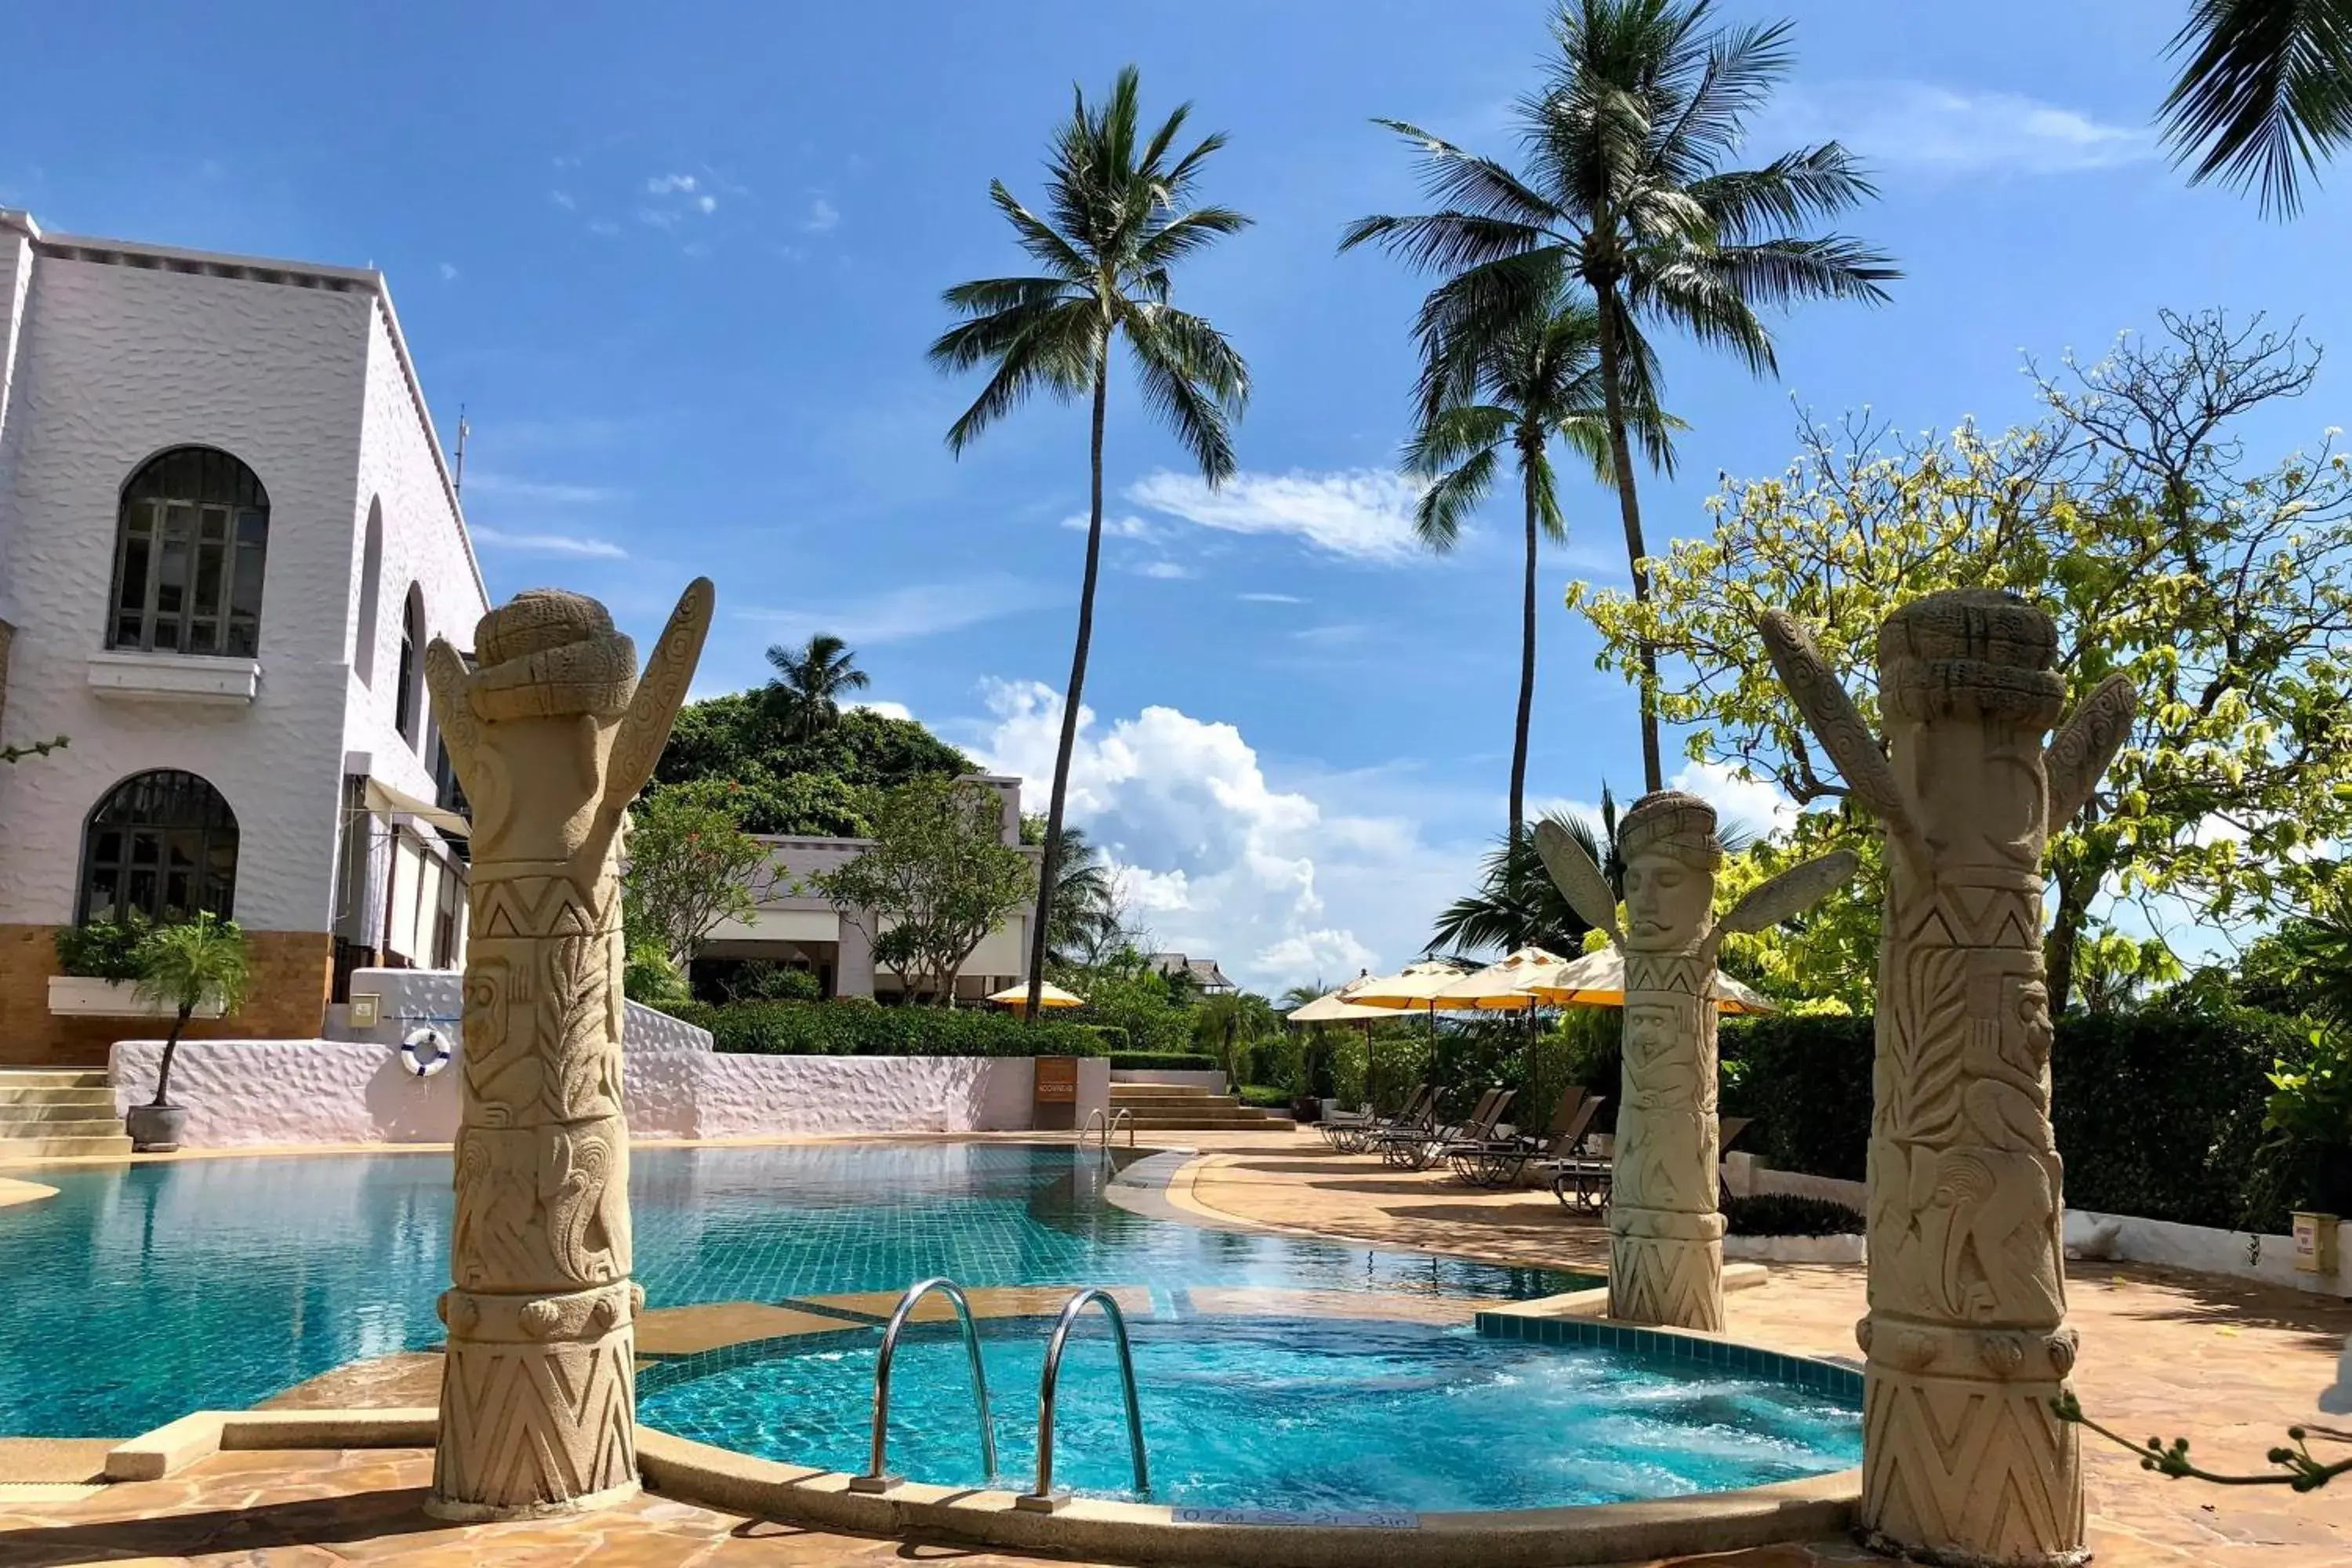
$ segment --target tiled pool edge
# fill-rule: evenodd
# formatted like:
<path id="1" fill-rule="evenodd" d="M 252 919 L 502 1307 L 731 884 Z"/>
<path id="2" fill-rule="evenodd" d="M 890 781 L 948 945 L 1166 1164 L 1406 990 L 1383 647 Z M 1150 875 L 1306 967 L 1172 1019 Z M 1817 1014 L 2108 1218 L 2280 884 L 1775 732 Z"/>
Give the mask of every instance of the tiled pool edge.
<path id="1" fill-rule="evenodd" d="M 1653 1358 L 1670 1364 L 1710 1367 L 1742 1375 L 1774 1380 L 1850 1402 L 1859 1411 L 1864 1400 L 1864 1376 L 1859 1371 L 1823 1360 L 1746 1345 L 1710 1335 L 1621 1323 L 1583 1316 L 1542 1316 L 1481 1310 L 1473 1320 L 1480 1335 L 1541 1344 L 1609 1349 Z"/>

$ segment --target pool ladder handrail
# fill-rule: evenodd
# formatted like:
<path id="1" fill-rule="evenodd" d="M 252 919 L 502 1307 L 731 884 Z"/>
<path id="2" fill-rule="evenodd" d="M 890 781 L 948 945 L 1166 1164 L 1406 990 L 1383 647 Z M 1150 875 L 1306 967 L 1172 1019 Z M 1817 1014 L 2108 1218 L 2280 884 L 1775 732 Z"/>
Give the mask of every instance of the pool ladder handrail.
<path id="1" fill-rule="evenodd" d="M 900 1334 L 917 1305 L 933 1290 L 945 1294 L 955 1310 L 969 1358 L 980 1424 L 984 1475 L 992 1479 L 996 1473 L 996 1452 L 990 1404 L 974 1318 L 963 1289 L 951 1280 L 939 1276 L 912 1285 L 901 1298 L 885 1330 L 876 1368 L 869 1471 L 848 1481 L 851 1491 L 879 1494 L 901 1483 L 903 1478 L 888 1474 L 886 1463 L 887 1410 L 893 1357 Z"/>
<path id="2" fill-rule="evenodd" d="M 1136 1147 L 1136 1123 L 1133 1109 L 1122 1107 L 1113 1116 L 1099 1106 L 1091 1110 L 1078 1138 L 1078 1147 L 1082 1150 L 1099 1121 L 1102 1125 L 1101 1149 L 1107 1156 L 1118 1129 L 1123 1122 L 1127 1129 L 1129 1148 Z"/>
<path id="3" fill-rule="evenodd" d="M 1067 1503 L 1069 1493 L 1055 1494 L 1052 1484 L 1057 1386 L 1061 1361 L 1070 1332 L 1087 1304 L 1099 1305 L 1111 1326 L 1119 1365 L 1131 1447 L 1135 1491 L 1141 1497 L 1150 1497 L 1150 1486 L 1130 1344 L 1122 1310 L 1113 1295 L 1104 1288 L 1087 1288 L 1074 1294 L 1062 1309 L 1051 1335 L 1044 1362 L 1039 1395 L 1037 1475 L 1034 1491 L 1015 1496 L 1015 1508 L 1026 1511 L 1053 1512 Z"/>

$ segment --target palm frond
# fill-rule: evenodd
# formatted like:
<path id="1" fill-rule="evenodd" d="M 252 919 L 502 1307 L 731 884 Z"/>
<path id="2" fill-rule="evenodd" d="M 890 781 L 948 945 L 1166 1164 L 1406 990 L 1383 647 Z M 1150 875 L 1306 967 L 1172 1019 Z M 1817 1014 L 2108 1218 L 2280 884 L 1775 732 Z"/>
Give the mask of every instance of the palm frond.
<path id="1" fill-rule="evenodd" d="M 959 453 L 995 421 L 1040 391 L 1065 399 L 1088 390 L 1099 351 L 1099 324 L 1087 302 L 1063 303 L 1038 312 L 1008 336 L 1002 331 L 1003 316 L 984 319 L 947 333 L 932 349 L 933 363 L 961 368 L 993 356 L 998 367 L 973 403 L 951 426 L 946 438 L 951 451 Z M 993 325 L 1001 329 L 995 335 L 978 331 Z M 959 341 L 958 334 L 968 331 L 972 338 Z"/>
<path id="2" fill-rule="evenodd" d="M 1451 467 L 1440 471 L 1416 504 L 1414 532 L 1423 544 L 1435 553 L 1448 553 L 1458 542 L 1463 521 L 1476 509 L 1489 491 L 1498 463 L 1497 447 L 1492 444 L 1474 451 Z"/>
<path id="3" fill-rule="evenodd" d="M 2218 177 L 2233 189 L 2255 188 L 2263 215 L 2291 217 L 2301 208 L 2301 181 L 2352 136 L 2352 5 L 2344 0 L 2198 0 L 2167 50 L 2170 57 L 2187 56 L 2181 74 L 2158 110 L 2177 164 L 2193 160 L 2192 184 Z"/>
<path id="4" fill-rule="evenodd" d="M 1139 388 L 1146 405 L 1168 426 L 1212 487 L 1223 483 L 1236 468 L 1226 411 L 1227 402 L 1203 383 L 1203 365 L 1169 331 L 1168 312 L 1160 318 L 1138 310 L 1126 317 L 1124 335 L 1135 363 Z"/>
<path id="5" fill-rule="evenodd" d="M 1722 240 L 1739 245 L 1766 237 L 1770 227 L 1792 228 L 1845 211 L 1877 194 L 1875 186 L 1841 144 L 1833 142 L 1781 154 L 1759 169 L 1720 172 L 1693 182 L 1686 187 Z"/>
<path id="6" fill-rule="evenodd" d="M 1229 208 L 1210 206 L 1191 209 L 1162 224 L 1135 247 L 1129 266 L 1136 270 L 1164 269 L 1171 264 L 1213 243 L 1218 238 L 1240 232 L 1252 225 L 1253 219 Z"/>

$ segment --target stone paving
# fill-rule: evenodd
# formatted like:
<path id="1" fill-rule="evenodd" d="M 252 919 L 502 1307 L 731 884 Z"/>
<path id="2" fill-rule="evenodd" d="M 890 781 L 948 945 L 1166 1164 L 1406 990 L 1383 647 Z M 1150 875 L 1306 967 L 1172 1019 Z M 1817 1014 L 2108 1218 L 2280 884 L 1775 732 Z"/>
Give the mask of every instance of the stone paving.
<path id="1" fill-rule="evenodd" d="M 420 1511 L 431 1456 L 415 1450 L 222 1454 L 167 1480 L 82 1489 L 96 1445 L 0 1446 L 0 1564 L 26 1568 L 86 1563 L 249 1564 L 798 1564 L 893 1561 L 995 1564 L 1040 1560 L 939 1542 L 855 1537 L 740 1518 L 650 1496 L 603 1513 L 559 1522 L 462 1527 L 439 1523 Z M 2189 1432 L 2204 1462 L 2251 1470 L 2292 1422 L 2323 1420 L 2313 1403 L 2352 1323 L 2352 1303 L 2202 1276 L 2095 1263 L 2070 1269 L 2070 1307 L 2085 1342 L 2076 1383 L 2087 1409 L 2130 1434 Z M 1607 1251 L 1600 1226 L 1563 1212 L 1545 1193 L 1477 1194 L 1436 1173 L 1410 1174 L 1330 1152 L 1310 1134 L 1200 1139 L 1208 1154 L 1169 1194 L 1202 1222 L 1269 1226 L 1507 1262 L 1587 1269 Z M 2283 1488 L 2222 1489 L 2145 1476 L 2128 1455 L 2087 1439 L 2092 1542 L 2102 1568 L 2199 1564 L 2319 1568 L 2352 1563 L 2352 1496 L 2338 1489 L 2298 1498 Z M 1860 1268 L 1776 1266 L 1768 1283 L 1729 1298 L 1730 1333 L 1753 1343 L 1853 1359 L 1852 1326 L 1864 1309 Z M 402 1354 L 328 1374 L 271 1403 L 320 1406 L 430 1403 L 439 1358 Z M 1877 1561 L 1841 1541 L 1677 1560 L 1678 1568 L 1821 1568 Z M 708 1311 L 677 1322 L 678 1350 L 744 1326 Z M 745 1306 L 751 1324 L 775 1307 Z"/>

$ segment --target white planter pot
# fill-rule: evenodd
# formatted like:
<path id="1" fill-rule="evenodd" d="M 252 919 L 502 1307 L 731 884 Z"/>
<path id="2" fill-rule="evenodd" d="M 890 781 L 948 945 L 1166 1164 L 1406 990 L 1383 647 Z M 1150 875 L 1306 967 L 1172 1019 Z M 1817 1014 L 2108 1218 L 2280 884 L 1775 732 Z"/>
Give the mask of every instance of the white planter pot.
<path id="1" fill-rule="evenodd" d="M 47 980 L 48 1009 L 53 1016 L 93 1017 L 167 1017 L 174 1016 L 176 1009 L 136 997 L 134 982 L 104 980 L 88 977 L 58 975 Z M 204 1019 L 217 1019 L 224 1011 L 215 1000 L 198 1005 L 192 1016 Z"/>
<path id="2" fill-rule="evenodd" d="M 1723 1256 L 1727 1259 L 1790 1263 L 1861 1263 L 1866 1258 L 1866 1237 L 1861 1234 L 1818 1237 L 1779 1237 L 1726 1236 L 1723 1239 Z"/>

